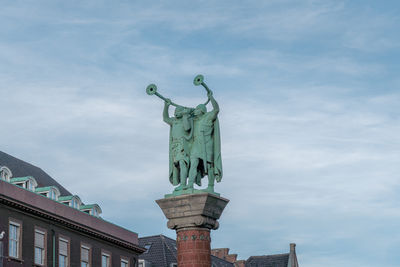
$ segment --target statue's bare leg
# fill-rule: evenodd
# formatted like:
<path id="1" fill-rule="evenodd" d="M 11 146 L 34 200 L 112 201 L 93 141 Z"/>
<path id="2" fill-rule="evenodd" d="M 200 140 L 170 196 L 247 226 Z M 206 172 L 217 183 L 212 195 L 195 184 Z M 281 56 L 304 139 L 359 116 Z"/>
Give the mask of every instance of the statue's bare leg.
<path id="1" fill-rule="evenodd" d="M 197 168 L 199 163 L 199 159 L 197 158 L 193 158 L 192 160 L 191 158 L 190 164 L 189 177 L 188 188 L 193 188 L 194 186 L 194 182 L 197 175 Z"/>
<path id="2" fill-rule="evenodd" d="M 214 192 L 214 184 L 215 182 L 214 169 L 210 163 L 207 164 L 208 170 L 208 186 L 207 190 L 211 192 Z"/>
<path id="3" fill-rule="evenodd" d="M 184 160 L 180 160 L 179 163 L 180 181 L 180 185 L 174 190 L 181 190 L 186 186 L 188 171 L 187 165 L 185 161 Z"/>
<path id="4" fill-rule="evenodd" d="M 178 167 L 174 164 L 173 165 L 173 184 L 176 185 L 179 183 L 178 176 L 179 178 L 179 171 Z"/>

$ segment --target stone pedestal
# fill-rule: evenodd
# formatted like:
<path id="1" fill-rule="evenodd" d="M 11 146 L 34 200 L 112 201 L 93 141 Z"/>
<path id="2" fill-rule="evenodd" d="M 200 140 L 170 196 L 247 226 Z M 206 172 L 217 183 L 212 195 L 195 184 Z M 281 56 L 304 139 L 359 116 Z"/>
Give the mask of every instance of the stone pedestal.
<path id="1" fill-rule="evenodd" d="M 167 227 L 176 231 L 177 235 L 178 261 L 178 267 L 211 267 L 211 244 L 210 230 L 216 230 L 219 226 L 218 220 L 229 200 L 213 194 L 205 193 L 199 193 L 165 198 L 156 201 L 162 210 L 168 220 Z"/>

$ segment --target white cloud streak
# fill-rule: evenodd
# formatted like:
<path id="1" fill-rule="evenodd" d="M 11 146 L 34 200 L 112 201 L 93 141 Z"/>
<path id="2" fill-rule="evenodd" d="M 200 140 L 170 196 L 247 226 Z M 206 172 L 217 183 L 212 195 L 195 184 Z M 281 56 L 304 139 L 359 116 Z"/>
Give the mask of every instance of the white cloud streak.
<path id="1" fill-rule="evenodd" d="M 327 1 L 269 1 L 265 3 L 248 1 L 246 5 L 203 2 L 184 4 L 178 1 L 167 5 L 163 2 L 150 6 L 120 2 L 114 5 L 89 1 L 72 10 L 68 3 L 64 12 L 49 2 L 31 9 L 21 3 L 6 6 L 1 10 L 0 31 L 5 37 L 0 40 L 0 94 L 6 107 L 1 112 L 0 149 L 42 167 L 72 192 L 79 194 L 85 202 L 98 202 L 103 208 L 105 218 L 145 235 L 163 233 L 172 236 L 172 232 L 166 229 L 164 216 L 153 201 L 172 190 L 166 177 L 168 128 L 161 120 L 161 101 L 144 94 L 144 87 L 151 82 L 157 82 L 162 93 L 178 102 L 193 106 L 204 100 L 204 92 L 191 85 L 192 76 L 203 72 L 221 106 L 220 120 L 222 129 L 224 180 L 216 189 L 231 200 L 221 220 L 221 229 L 213 233 L 213 246 L 229 247 L 243 259 L 251 255 L 286 252 L 290 242 L 297 242 L 300 264 L 307 266 L 377 266 L 383 262 L 388 266 L 394 266 L 395 259 L 387 255 L 400 240 L 395 231 L 398 220 L 399 165 L 400 139 L 398 78 L 393 73 L 393 62 L 361 56 L 366 52 L 374 54 L 390 53 L 399 40 L 389 34 L 397 20 L 365 8 L 358 14 L 345 2 Z M 10 34 L 17 28 L 22 34 Z M 380 39 L 368 47 L 371 39 Z M 366 20 L 374 27 L 363 26 Z"/>

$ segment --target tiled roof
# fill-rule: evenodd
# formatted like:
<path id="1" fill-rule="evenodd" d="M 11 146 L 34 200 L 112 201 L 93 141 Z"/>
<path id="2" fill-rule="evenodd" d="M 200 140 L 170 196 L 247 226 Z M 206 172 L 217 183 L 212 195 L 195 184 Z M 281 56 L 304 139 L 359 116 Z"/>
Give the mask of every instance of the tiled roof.
<path id="1" fill-rule="evenodd" d="M 138 246 L 138 234 L 133 232 L 99 218 L 95 217 L 73 208 L 25 189 L 2 180 L 0 180 L 0 203 L 5 203 L 12 206 L 21 209 L 25 212 L 36 215 L 40 217 L 48 219 L 50 221 L 57 221 L 66 227 L 70 227 L 77 231 L 83 231 L 84 235 L 89 234 L 107 240 L 116 244 L 125 246 L 141 253 L 145 250 Z"/>
<path id="2" fill-rule="evenodd" d="M 264 256 L 251 256 L 246 262 L 245 266 L 248 267 L 287 267 L 288 265 L 289 257 L 289 253 L 285 253 L 287 254 L 268 255 Z"/>
<path id="3" fill-rule="evenodd" d="M 67 190 L 41 169 L 37 167 L 19 159 L 0 151 L 0 167 L 5 166 L 10 169 L 12 173 L 11 182 L 18 182 L 25 181 L 30 178 L 34 178 L 37 183 L 37 186 L 34 191 L 36 193 L 41 193 L 50 191 L 53 187 L 57 192 L 59 198 L 58 201 L 66 201 L 70 200 L 74 197 L 81 199 L 77 196 L 74 196 Z M 90 204 L 86 205 L 82 204 L 80 207 L 80 211 L 91 209 L 95 207 L 98 211 L 98 213 L 102 213 L 101 207 L 97 204 Z M 93 216 L 98 217 L 97 214 Z"/>
<path id="4" fill-rule="evenodd" d="M 176 245 L 176 241 L 165 236 L 161 235 L 155 235 L 157 236 L 152 236 L 139 238 L 139 245 L 142 247 L 150 246 L 147 252 L 145 252 L 138 258 L 151 262 L 153 267 L 169 267 L 171 263 L 177 263 L 177 259 L 176 256 L 177 252 Z"/>
<path id="5" fill-rule="evenodd" d="M 152 267 L 169 267 L 171 263 L 177 263 L 177 254 L 176 241 L 170 238 L 163 235 L 158 235 L 154 236 L 151 236 L 139 238 L 139 246 L 144 247 L 147 245 L 151 245 L 148 251 L 140 255 L 139 258 L 151 262 Z M 215 267 L 233 267 L 235 266 L 231 263 L 213 256 L 211 256 L 212 266 Z"/>
<path id="6" fill-rule="evenodd" d="M 225 260 L 219 258 L 212 255 L 211 254 L 212 267 L 234 267 L 234 264 Z"/>
<path id="7" fill-rule="evenodd" d="M 40 168 L 30 164 L 26 162 L 16 158 L 1 151 L 0 152 L 0 166 L 7 166 L 11 171 L 14 177 L 33 176 L 36 180 L 38 184 L 38 187 L 56 186 L 60 191 L 61 195 L 70 195 L 72 194 Z"/>

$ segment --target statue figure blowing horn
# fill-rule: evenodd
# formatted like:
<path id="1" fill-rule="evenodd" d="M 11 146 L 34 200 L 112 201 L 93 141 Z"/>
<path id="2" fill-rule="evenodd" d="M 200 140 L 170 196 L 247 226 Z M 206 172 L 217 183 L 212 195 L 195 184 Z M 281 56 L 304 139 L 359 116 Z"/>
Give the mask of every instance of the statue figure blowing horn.
<path id="1" fill-rule="evenodd" d="M 199 104 L 196 108 L 192 108 L 179 105 L 164 97 L 158 93 L 156 85 L 151 84 L 146 88 L 146 92 L 150 95 L 154 94 L 164 101 L 163 120 L 170 125 L 169 160 L 169 180 L 176 187 L 172 195 L 177 195 L 201 192 L 207 192 L 216 194 L 214 191 L 214 185 L 215 181 L 220 182 L 223 174 L 222 170 L 221 149 L 220 134 L 218 118 L 219 106 L 213 96 L 212 92 L 205 83 L 203 75 L 197 75 L 194 80 L 194 86 L 202 85 L 207 91 L 208 100 L 203 104 Z M 194 184 L 201 186 L 201 179 L 207 175 L 208 177 L 208 185 L 206 189 L 200 190 L 194 188 Z M 174 118 L 169 116 L 169 108 L 171 105 L 175 106 Z M 213 109 L 208 112 L 206 106 L 210 101 Z"/>

